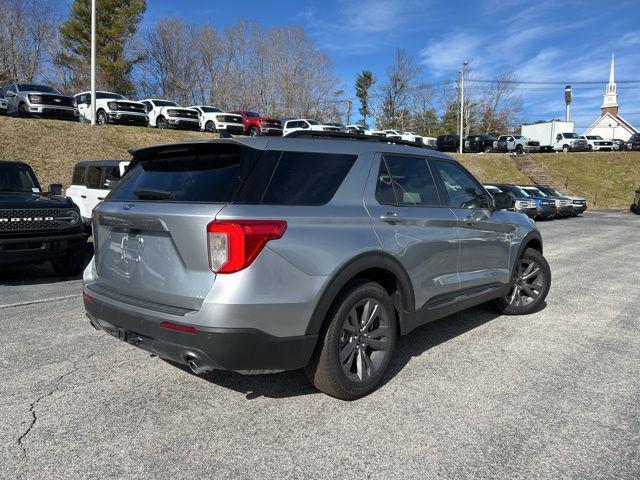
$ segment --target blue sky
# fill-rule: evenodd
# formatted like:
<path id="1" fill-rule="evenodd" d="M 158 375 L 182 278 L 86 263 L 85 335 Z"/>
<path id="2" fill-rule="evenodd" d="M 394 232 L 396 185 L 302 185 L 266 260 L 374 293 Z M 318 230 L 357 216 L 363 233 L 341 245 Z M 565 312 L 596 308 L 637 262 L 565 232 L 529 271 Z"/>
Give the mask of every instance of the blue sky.
<path id="1" fill-rule="evenodd" d="M 397 47 L 405 48 L 423 65 L 425 81 L 434 83 L 455 76 L 463 59 L 470 59 L 470 76 L 491 76 L 509 69 L 515 70 L 521 80 L 566 82 L 603 80 L 601 85 L 575 86 L 573 111 L 578 129 L 597 117 L 608 74 L 611 53 L 616 53 L 616 77 L 620 80 L 640 80 L 640 7 L 637 0 L 601 1 L 557 1 L 485 0 L 476 2 L 416 0 L 322 0 L 289 0 L 228 2 L 193 0 L 147 0 L 148 8 L 144 21 L 146 25 L 164 16 L 173 16 L 197 23 L 208 22 L 221 29 L 239 19 L 255 20 L 266 26 L 300 25 L 335 62 L 335 72 L 350 94 L 355 74 L 365 68 L 371 69 L 380 80 Z M 564 111 L 563 85 L 551 86 L 524 86 L 520 88 L 527 120 L 562 116 Z M 640 83 L 618 86 L 621 114 L 634 124 L 640 127 Z"/>

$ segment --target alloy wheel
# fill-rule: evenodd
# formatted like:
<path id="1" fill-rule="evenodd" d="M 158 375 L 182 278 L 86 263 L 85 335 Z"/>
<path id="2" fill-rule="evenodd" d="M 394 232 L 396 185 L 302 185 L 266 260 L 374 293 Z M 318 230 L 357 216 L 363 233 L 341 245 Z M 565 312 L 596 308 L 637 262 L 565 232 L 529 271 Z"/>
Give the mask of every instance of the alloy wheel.
<path id="1" fill-rule="evenodd" d="M 349 380 L 358 383 L 366 382 L 376 373 L 383 363 L 390 346 L 389 337 L 390 319 L 388 313 L 381 302 L 373 298 L 366 298 L 361 300 L 350 310 L 343 323 L 339 346 L 339 357 L 342 370 Z"/>
<path id="2" fill-rule="evenodd" d="M 506 297 L 508 304 L 517 307 L 523 307 L 528 305 L 537 300 L 544 288 L 545 277 L 543 268 L 538 263 L 528 258 L 524 258 L 520 260 L 516 269 L 512 285 L 510 290 Z"/>

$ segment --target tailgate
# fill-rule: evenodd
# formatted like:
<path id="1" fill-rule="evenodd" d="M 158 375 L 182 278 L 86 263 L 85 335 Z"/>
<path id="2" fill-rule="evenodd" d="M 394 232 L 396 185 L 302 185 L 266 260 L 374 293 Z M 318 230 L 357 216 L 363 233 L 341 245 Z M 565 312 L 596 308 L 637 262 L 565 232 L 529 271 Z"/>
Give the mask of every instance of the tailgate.
<path id="1" fill-rule="evenodd" d="M 214 283 L 215 275 L 209 268 L 206 227 L 223 205 L 197 205 L 144 203 L 132 204 L 109 202 L 101 205 L 94 218 L 94 234 L 97 280 L 99 285 L 122 295 L 155 303 L 197 310 Z"/>

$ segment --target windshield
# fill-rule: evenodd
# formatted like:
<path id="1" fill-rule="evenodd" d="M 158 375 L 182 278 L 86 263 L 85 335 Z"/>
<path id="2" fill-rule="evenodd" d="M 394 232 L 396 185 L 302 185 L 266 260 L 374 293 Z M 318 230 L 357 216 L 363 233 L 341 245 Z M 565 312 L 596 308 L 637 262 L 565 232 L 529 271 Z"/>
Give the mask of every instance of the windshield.
<path id="1" fill-rule="evenodd" d="M 558 191 L 551 187 L 544 187 L 542 190 L 552 196 L 559 197 L 563 196 L 558 192 Z"/>
<path id="2" fill-rule="evenodd" d="M 45 85 L 29 84 L 17 84 L 18 90 L 21 91 L 34 91 L 46 93 L 60 94 L 60 92 L 54 88 Z"/>
<path id="3" fill-rule="evenodd" d="M 580 137 L 577 134 L 573 133 L 565 133 L 563 134 L 565 138 L 570 138 L 577 139 Z"/>
<path id="4" fill-rule="evenodd" d="M 205 113 L 220 113 L 224 112 L 219 108 L 215 107 L 204 106 L 200 106 L 202 107 L 198 107 Z"/>
<path id="5" fill-rule="evenodd" d="M 244 114 L 246 117 L 253 118 L 257 118 L 261 117 L 261 115 L 255 112 L 247 111 L 248 112 L 244 112 Z"/>
<path id="6" fill-rule="evenodd" d="M 532 195 L 520 187 L 516 186 L 512 186 L 508 188 L 518 196 L 521 197 L 531 197 Z"/>
<path id="7" fill-rule="evenodd" d="M 124 100 L 128 100 L 123 96 L 118 94 L 107 92 L 97 92 L 96 94 L 96 98 L 99 99 L 109 99 Z"/>
<path id="8" fill-rule="evenodd" d="M 587 139 L 592 140 L 603 140 L 601 136 L 587 136 Z"/>
<path id="9" fill-rule="evenodd" d="M 180 107 L 180 105 L 174 102 L 163 100 L 153 100 L 153 102 L 156 106 L 161 107 Z"/>
<path id="10" fill-rule="evenodd" d="M 527 187 L 526 190 L 530 195 L 540 197 L 542 197 L 551 196 L 544 193 L 538 189 L 534 187 Z"/>
<path id="11" fill-rule="evenodd" d="M 0 165 L 0 191 L 29 192 L 40 191 L 40 187 L 35 176 L 27 165 L 19 163 L 11 164 L 5 163 Z"/>

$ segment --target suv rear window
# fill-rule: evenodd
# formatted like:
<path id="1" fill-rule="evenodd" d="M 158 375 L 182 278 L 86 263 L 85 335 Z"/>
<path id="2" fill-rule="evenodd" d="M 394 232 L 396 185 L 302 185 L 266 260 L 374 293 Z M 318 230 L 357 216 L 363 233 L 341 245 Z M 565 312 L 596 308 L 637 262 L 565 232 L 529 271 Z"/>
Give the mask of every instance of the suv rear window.
<path id="1" fill-rule="evenodd" d="M 159 156 L 137 162 L 110 193 L 108 201 L 152 201 L 289 205 L 322 205 L 331 200 L 355 161 L 356 156 L 300 152 L 263 151 L 236 145 L 217 145 L 214 150 L 188 156 L 159 152 Z"/>

